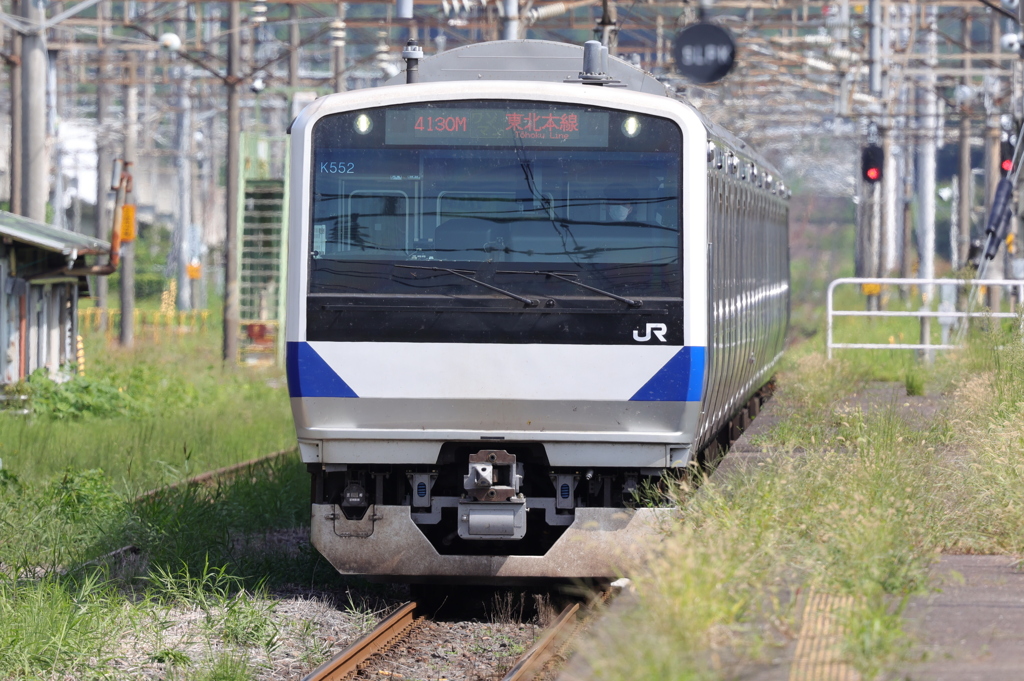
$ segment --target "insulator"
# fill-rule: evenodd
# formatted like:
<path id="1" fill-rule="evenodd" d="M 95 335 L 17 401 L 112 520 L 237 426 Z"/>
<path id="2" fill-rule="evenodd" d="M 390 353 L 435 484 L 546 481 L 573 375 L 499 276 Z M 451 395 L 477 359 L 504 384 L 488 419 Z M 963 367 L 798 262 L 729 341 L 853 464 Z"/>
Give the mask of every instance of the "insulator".
<path id="1" fill-rule="evenodd" d="M 265 3 L 261 2 L 257 2 L 253 4 L 251 10 L 250 23 L 255 24 L 260 24 L 265 23 L 267 19 L 266 15 L 267 11 L 267 7 Z"/>
<path id="2" fill-rule="evenodd" d="M 332 47 L 344 47 L 346 43 L 346 23 L 341 20 L 335 20 L 330 25 L 330 37 Z"/>

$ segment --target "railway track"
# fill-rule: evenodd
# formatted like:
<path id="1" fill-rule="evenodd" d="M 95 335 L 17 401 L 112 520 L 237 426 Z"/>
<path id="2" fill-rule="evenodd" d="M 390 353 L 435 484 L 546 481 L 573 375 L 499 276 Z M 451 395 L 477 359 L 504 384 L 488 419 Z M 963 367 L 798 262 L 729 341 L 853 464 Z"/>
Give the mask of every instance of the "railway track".
<path id="1" fill-rule="evenodd" d="M 347 681 L 354 678 L 358 673 L 374 666 L 374 659 L 382 656 L 410 634 L 423 622 L 424 618 L 415 616 L 416 602 L 408 602 L 383 621 L 372 631 L 336 655 L 305 677 L 302 681 Z M 581 607 L 578 602 L 566 607 L 548 628 L 543 631 L 532 647 L 519 657 L 508 672 L 502 677 L 502 681 L 528 681 L 541 677 L 564 663 L 567 650 L 574 639 L 594 616 L 581 618 Z M 593 604 L 606 602 L 612 592 L 606 591 L 594 598 L 584 612 L 593 613 Z M 498 678 L 496 673 L 492 678 Z"/>
<path id="2" fill-rule="evenodd" d="M 266 463 L 295 452 L 298 448 L 294 446 L 242 462 L 192 476 L 180 481 L 159 487 L 139 494 L 133 499 L 136 503 L 179 488 L 197 485 L 208 485 L 222 480 L 226 480 L 249 471 L 256 466 Z"/>
<path id="3" fill-rule="evenodd" d="M 384 620 L 372 631 L 320 666 L 304 678 L 304 681 L 343 681 L 353 675 L 375 655 L 381 654 L 402 637 L 408 634 L 418 621 L 414 616 L 416 602 L 408 602 Z"/>

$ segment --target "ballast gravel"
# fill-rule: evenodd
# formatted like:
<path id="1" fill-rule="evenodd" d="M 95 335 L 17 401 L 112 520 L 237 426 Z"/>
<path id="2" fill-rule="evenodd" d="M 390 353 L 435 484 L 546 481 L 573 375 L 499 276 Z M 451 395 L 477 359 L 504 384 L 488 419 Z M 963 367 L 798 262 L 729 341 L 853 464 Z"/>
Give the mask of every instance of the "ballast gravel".
<path id="1" fill-rule="evenodd" d="M 515 662 L 533 643 L 541 629 L 531 624 L 500 624 L 470 621 L 460 622 L 443 622 L 423 621 L 404 639 L 400 641 L 374 663 L 356 675 L 355 679 L 438 681 L 488 681 L 502 678 Z"/>

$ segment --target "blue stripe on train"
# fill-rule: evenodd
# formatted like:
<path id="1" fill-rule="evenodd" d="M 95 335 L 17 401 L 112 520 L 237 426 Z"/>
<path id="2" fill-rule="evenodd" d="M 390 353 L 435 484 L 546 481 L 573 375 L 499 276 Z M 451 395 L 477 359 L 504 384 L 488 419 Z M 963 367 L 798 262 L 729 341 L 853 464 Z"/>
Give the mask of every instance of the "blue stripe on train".
<path id="1" fill-rule="evenodd" d="M 683 347 L 642 387 L 631 397 L 629 401 L 697 401 L 701 399 L 705 368 L 706 349 L 702 347 Z"/>
<path id="2" fill-rule="evenodd" d="M 683 347 L 631 397 L 629 401 L 697 401 L 701 399 L 705 367 L 706 348 L 702 347 Z M 287 342 L 286 365 L 290 397 L 339 397 L 354 398 L 359 397 L 351 388 L 307 342 Z"/>
<path id="3" fill-rule="evenodd" d="M 354 398 L 359 396 L 337 374 L 315 350 L 307 342 L 288 342 L 286 350 L 286 369 L 290 397 L 343 397 Z"/>

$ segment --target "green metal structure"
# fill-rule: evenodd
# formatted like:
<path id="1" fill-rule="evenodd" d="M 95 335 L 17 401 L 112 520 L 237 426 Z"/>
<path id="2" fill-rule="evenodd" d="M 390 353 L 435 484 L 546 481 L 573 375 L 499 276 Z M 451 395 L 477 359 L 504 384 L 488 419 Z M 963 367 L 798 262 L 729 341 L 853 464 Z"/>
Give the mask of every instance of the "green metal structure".
<path id="1" fill-rule="evenodd" d="M 240 203 L 237 250 L 240 294 L 239 363 L 249 365 L 283 364 L 285 351 L 284 332 L 288 227 L 287 219 L 289 148 L 286 136 L 269 136 L 257 133 L 243 133 L 241 142 L 239 195 Z"/>

